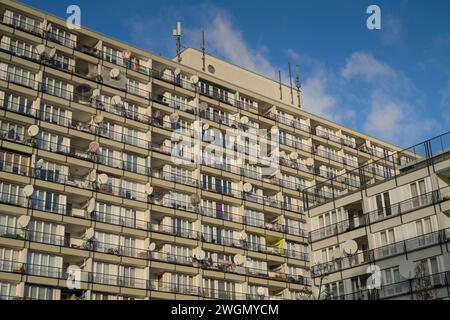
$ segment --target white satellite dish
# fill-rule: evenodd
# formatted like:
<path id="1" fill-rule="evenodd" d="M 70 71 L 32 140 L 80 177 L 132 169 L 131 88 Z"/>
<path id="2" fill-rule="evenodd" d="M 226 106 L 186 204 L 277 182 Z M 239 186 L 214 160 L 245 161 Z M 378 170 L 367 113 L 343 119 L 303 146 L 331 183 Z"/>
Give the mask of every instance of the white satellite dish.
<path id="1" fill-rule="evenodd" d="M 131 56 L 131 51 L 123 51 L 122 53 L 122 57 L 126 59 L 129 59 Z"/>
<path id="2" fill-rule="evenodd" d="M 21 228 L 26 228 L 28 225 L 30 221 L 30 216 L 24 215 L 23 215 L 18 218 L 17 223 L 20 229 Z"/>
<path id="3" fill-rule="evenodd" d="M 149 184 L 151 183 L 147 183 L 145 186 L 145 192 L 147 195 L 151 195 L 153 192 L 153 187 Z"/>
<path id="4" fill-rule="evenodd" d="M 100 89 L 94 89 L 92 93 L 92 98 L 96 98 L 96 97 L 100 96 Z"/>
<path id="5" fill-rule="evenodd" d="M 234 263 L 237 265 L 242 265 L 244 263 L 245 257 L 240 254 L 236 254 L 233 258 Z"/>
<path id="6" fill-rule="evenodd" d="M 30 137 L 36 137 L 39 132 L 39 127 L 36 125 L 32 125 L 28 128 L 27 132 Z"/>
<path id="7" fill-rule="evenodd" d="M 198 205 L 200 202 L 200 198 L 198 194 L 192 194 L 191 197 L 191 203 L 194 205 Z"/>
<path id="8" fill-rule="evenodd" d="M 92 143 L 91 141 L 88 147 L 88 150 L 93 153 L 99 152 L 98 151 L 100 147 L 98 143 L 94 141 Z"/>
<path id="9" fill-rule="evenodd" d="M 28 198 L 29 197 L 33 194 L 34 190 L 34 189 L 33 185 L 27 185 L 23 188 L 23 192 L 24 196 Z"/>
<path id="10" fill-rule="evenodd" d="M 89 173 L 89 180 L 91 181 L 95 181 L 97 176 L 97 171 L 98 170 L 94 169 Z"/>
<path id="11" fill-rule="evenodd" d="M 191 82 L 194 84 L 197 84 L 199 81 L 199 77 L 195 75 L 194 74 L 191 78 Z"/>
<path id="12" fill-rule="evenodd" d="M 153 242 L 149 244 L 148 249 L 148 250 L 152 252 L 153 251 L 156 249 L 156 243 Z"/>
<path id="13" fill-rule="evenodd" d="M 37 54 L 41 56 L 45 51 L 46 47 L 44 46 L 46 45 L 40 44 L 36 46 L 36 50 Z"/>
<path id="14" fill-rule="evenodd" d="M 182 71 L 178 68 L 176 68 L 173 72 L 175 76 L 178 76 L 181 72 Z"/>
<path id="15" fill-rule="evenodd" d="M 251 192 L 252 188 L 253 188 L 252 184 L 251 184 L 247 182 L 248 183 L 244 183 L 243 188 L 244 192 Z"/>
<path id="16" fill-rule="evenodd" d="M 349 255 L 354 255 L 358 250 L 358 246 L 356 242 L 357 241 L 351 240 L 347 240 L 346 242 L 341 245 L 344 252 Z"/>
<path id="17" fill-rule="evenodd" d="M 208 125 L 210 124 L 206 123 L 203 125 L 203 130 L 208 130 L 210 126 Z"/>
<path id="18" fill-rule="evenodd" d="M 208 108 L 208 104 L 205 102 L 200 102 L 199 105 L 199 109 L 202 111 L 206 111 Z"/>
<path id="19" fill-rule="evenodd" d="M 120 105 L 122 102 L 122 100 L 120 96 L 116 95 L 112 97 L 111 100 L 111 104 L 114 105 Z"/>
<path id="20" fill-rule="evenodd" d="M 86 230 L 85 235 L 84 235 L 86 239 L 90 239 L 93 238 L 95 233 L 93 228 L 90 228 Z"/>
<path id="21" fill-rule="evenodd" d="M 44 160 L 42 159 L 38 159 L 40 160 L 36 161 L 35 166 L 36 170 L 37 169 L 43 168 L 42 167 L 44 163 Z"/>
<path id="22" fill-rule="evenodd" d="M 170 122 L 174 123 L 178 121 L 179 119 L 179 114 L 177 113 L 173 113 L 169 116 Z"/>
<path id="23" fill-rule="evenodd" d="M 247 238 L 247 233 L 244 231 L 243 230 L 240 234 L 240 239 L 242 240 L 246 240 Z"/>
<path id="24" fill-rule="evenodd" d="M 101 184 L 106 184 L 108 181 L 108 175 L 106 174 L 102 174 L 98 175 L 97 181 Z"/>
<path id="25" fill-rule="evenodd" d="M 239 121 L 240 121 L 241 124 L 245 125 L 249 123 L 249 118 L 246 116 L 242 116 L 244 117 L 241 117 Z"/>
<path id="26" fill-rule="evenodd" d="M 260 296 L 264 296 L 265 294 L 265 289 L 262 287 L 258 287 L 257 292 L 258 295 Z"/>
<path id="27" fill-rule="evenodd" d="M 92 213 L 95 209 L 96 204 L 95 199 L 96 198 L 91 198 L 88 202 L 87 208 L 87 212 L 88 214 Z"/>
<path id="28" fill-rule="evenodd" d="M 415 277 L 416 270 L 416 263 L 406 260 L 399 265 L 399 271 L 402 277 L 403 277 L 406 279 L 411 279 Z"/>
<path id="29" fill-rule="evenodd" d="M 289 158 L 292 160 L 296 160 L 298 157 L 298 153 L 294 151 L 290 153 Z"/>
<path id="30" fill-rule="evenodd" d="M 109 74 L 112 79 L 118 79 L 120 75 L 120 71 L 118 69 L 114 68 L 112 69 L 111 69 Z"/>
<path id="31" fill-rule="evenodd" d="M 47 56 L 48 57 L 46 58 L 51 59 L 55 56 L 56 52 L 56 48 L 52 48 L 48 51 Z"/>
<path id="32" fill-rule="evenodd" d="M 94 123 L 98 124 L 102 122 L 104 118 L 103 115 L 98 114 L 98 115 L 93 116 L 93 119 Z"/>
<path id="33" fill-rule="evenodd" d="M 197 253 L 197 257 L 200 261 L 201 260 L 205 259 L 206 255 L 205 251 L 204 251 L 200 249 L 199 249 Z"/>
<path id="34" fill-rule="evenodd" d="M 314 164 L 314 160 L 311 158 L 307 158 L 306 161 L 306 165 L 309 166 L 313 166 Z"/>

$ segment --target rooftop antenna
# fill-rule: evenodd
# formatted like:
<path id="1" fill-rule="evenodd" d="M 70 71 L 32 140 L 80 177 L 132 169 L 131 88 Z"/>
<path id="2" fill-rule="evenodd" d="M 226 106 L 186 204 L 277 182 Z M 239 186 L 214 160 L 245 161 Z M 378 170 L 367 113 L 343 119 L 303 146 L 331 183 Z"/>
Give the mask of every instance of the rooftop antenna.
<path id="1" fill-rule="evenodd" d="M 293 93 L 292 78 L 292 73 L 290 61 L 288 64 L 289 68 L 289 72 L 290 86 L 291 100 L 291 104 L 293 104 Z"/>
<path id="2" fill-rule="evenodd" d="M 297 89 L 298 101 L 298 105 L 301 110 L 302 105 L 301 100 L 301 86 L 300 77 L 299 73 L 300 73 L 299 69 L 299 65 L 296 65 L 296 75 L 295 84 Z"/>
<path id="3" fill-rule="evenodd" d="M 181 49 L 181 23 L 179 20 L 175 29 L 173 29 L 172 34 L 176 39 L 176 48 L 177 60 L 179 64 L 181 61 L 181 55 L 180 57 Z"/>
<path id="4" fill-rule="evenodd" d="M 205 42 L 205 33 L 206 32 L 202 31 L 202 60 L 203 64 L 202 67 L 202 71 L 205 72 L 206 62 L 206 57 L 205 53 L 206 55 Z"/>
<path id="5" fill-rule="evenodd" d="M 279 81 L 280 96 L 280 100 L 282 100 L 282 88 L 281 75 L 281 71 L 279 70 L 278 69 Z"/>

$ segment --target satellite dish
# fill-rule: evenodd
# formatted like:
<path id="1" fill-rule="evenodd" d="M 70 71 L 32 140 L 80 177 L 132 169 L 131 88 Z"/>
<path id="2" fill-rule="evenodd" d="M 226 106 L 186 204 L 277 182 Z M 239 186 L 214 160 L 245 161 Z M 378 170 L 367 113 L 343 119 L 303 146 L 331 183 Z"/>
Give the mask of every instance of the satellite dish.
<path id="1" fill-rule="evenodd" d="M 93 118 L 94 123 L 98 124 L 102 122 L 104 118 L 103 115 L 95 115 Z"/>
<path id="2" fill-rule="evenodd" d="M 90 152 L 94 153 L 98 152 L 100 146 L 99 145 L 97 142 L 94 141 L 90 143 L 88 149 Z"/>
<path id="3" fill-rule="evenodd" d="M 205 259 L 206 255 L 205 251 L 203 251 L 203 250 L 199 248 L 199 250 L 198 250 L 196 255 L 197 259 L 201 260 Z"/>
<path id="4" fill-rule="evenodd" d="M 148 249 L 150 251 L 154 251 L 156 248 L 156 243 L 153 242 L 149 244 Z"/>
<path id="5" fill-rule="evenodd" d="M 96 204 L 95 199 L 96 198 L 91 198 L 88 203 L 87 209 L 87 213 L 92 213 L 95 209 Z"/>
<path id="6" fill-rule="evenodd" d="M 26 228 L 28 225 L 30 221 L 31 216 L 23 215 L 19 217 L 17 221 L 19 228 Z"/>
<path id="7" fill-rule="evenodd" d="M 86 239 L 90 239 L 94 237 L 94 229 L 92 228 L 90 228 L 86 230 L 85 235 L 84 235 Z"/>
<path id="8" fill-rule="evenodd" d="M 296 160 L 298 157 L 298 153 L 294 151 L 295 152 L 292 152 L 290 153 L 289 158 L 292 160 Z"/>
<path id="9" fill-rule="evenodd" d="M 151 183 L 147 183 L 145 186 L 145 192 L 147 195 L 151 195 L 153 192 L 153 187 L 149 184 Z"/>
<path id="10" fill-rule="evenodd" d="M 416 263 L 406 260 L 407 261 L 403 261 L 399 266 L 399 271 L 402 277 L 403 277 L 406 279 L 411 279 L 415 277 L 415 275 Z"/>
<path id="11" fill-rule="evenodd" d="M 210 124 L 206 123 L 203 125 L 203 130 L 208 130 L 210 126 L 208 125 Z"/>
<path id="12" fill-rule="evenodd" d="M 41 44 L 40 44 L 36 46 L 36 50 L 37 54 L 41 56 L 44 52 L 45 54 L 45 49 L 46 49 L 45 45 Z"/>
<path id="13" fill-rule="evenodd" d="M 112 69 L 111 69 L 109 74 L 112 79 L 118 79 L 120 75 L 120 71 L 118 69 L 114 68 Z"/>
<path id="14" fill-rule="evenodd" d="M 198 205 L 200 202 L 200 198 L 198 194 L 192 194 L 191 197 L 191 203 L 194 205 Z"/>
<path id="15" fill-rule="evenodd" d="M 36 125 L 32 125 L 28 128 L 27 132 L 30 137 L 36 137 L 39 132 L 39 127 Z"/>
<path id="16" fill-rule="evenodd" d="M 350 255 L 354 255 L 358 250 L 358 246 L 356 242 L 357 241 L 351 240 L 347 240 L 346 242 L 342 244 L 343 251 L 347 254 Z"/>
<path id="17" fill-rule="evenodd" d="M 179 114 L 177 113 L 173 113 L 169 116 L 170 122 L 172 122 L 173 123 L 178 121 L 179 119 Z"/>
<path id="18" fill-rule="evenodd" d="M 106 174 L 100 174 L 97 179 L 100 184 L 106 184 L 108 181 L 108 175 Z"/>
<path id="19" fill-rule="evenodd" d="M 90 177 L 90 181 L 94 181 L 96 179 L 97 175 L 97 171 L 98 170 L 94 169 L 90 172 L 89 177 Z"/>
<path id="20" fill-rule="evenodd" d="M 195 75 L 194 74 L 191 78 L 191 82 L 195 84 L 197 84 L 199 81 L 199 77 Z"/>
<path id="21" fill-rule="evenodd" d="M 265 294 L 265 289 L 262 287 L 258 287 L 257 292 L 258 295 L 260 296 L 264 296 Z"/>
<path id="22" fill-rule="evenodd" d="M 247 238 L 247 233 L 244 231 L 243 230 L 240 234 L 240 239 L 242 240 L 246 240 Z"/>
<path id="23" fill-rule="evenodd" d="M 199 105 L 199 109 L 202 111 L 206 111 L 208 108 L 208 104 L 205 102 L 200 102 Z"/>
<path id="24" fill-rule="evenodd" d="M 94 89 L 92 93 L 92 97 L 94 98 L 100 96 L 100 89 Z"/>
<path id="25" fill-rule="evenodd" d="M 243 188 L 244 192 L 251 192 L 252 188 L 253 188 L 252 184 L 251 184 L 247 182 L 248 183 L 244 183 Z"/>
<path id="26" fill-rule="evenodd" d="M 244 263 L 245 257 L 240 254 L 236 254 L 233 258 L 234 263 L 237 265 L 242 265 Z"/>
<path id="27" fill-rule="evenodd" d="M 40 160 L 36 161 L 35 166 L 36 169 L 38 169 L 42 168 L 44 161 L 43 159 L 38 159 Z"/>
<path id="28" fill-rule="evenodd" d="M 173 73 L 174 73 L 175 76 L 178 76 L 181 72 L 182 71 L 178 68 L 176 68 Z"/>
<path id="29" fill-rule="evenodd" d="M 111 104 L 114 105 L 120 105 L 122 102 L 122 100 L 120 96 L 116 95 L 112 97 L 111 100 Z"/>
<path id="30" fill-rule="evenodd" d="M 244 116 L 240 118 L 240 123 L 244 125 L 248 124 L 249 120 L 250 119 L 246 116 Z"/>
<path id="31" fill-rule="evenodd" d="M 122 54 L 123 58 L 128 59 L 131 57 L 131 52 L 129 51 L 123 51 Z"/>
<path id="32" fill-rule="evenodd" d="M 33 194 L 34 190 L 34 189 L 33 185 L 27 185 L 23 188 L 23 192 L 24 196 L 28 198 L 29 197 Z"/>
<path id="33" fill-rule="evenodd" d="M 52 48 L 48 51 L 47 56 L 48 57 L 46 58 L 51 59 L 55 56 L 56 52 L 56 48 Z"/>
<path id="34" fill-rule="evenodd" d="M 314 164 L 314 160 L 311 158 L 307 158 L 306 161 L 306 165 L 309 166 L 313 166 Z"/>
<path id="35" fill-rule="evenodd" d="M 46 31 L 50 32 L 51 30 L 52 32 L 52 25 L 53 24 L 49 23 L 46 28 Z"/>

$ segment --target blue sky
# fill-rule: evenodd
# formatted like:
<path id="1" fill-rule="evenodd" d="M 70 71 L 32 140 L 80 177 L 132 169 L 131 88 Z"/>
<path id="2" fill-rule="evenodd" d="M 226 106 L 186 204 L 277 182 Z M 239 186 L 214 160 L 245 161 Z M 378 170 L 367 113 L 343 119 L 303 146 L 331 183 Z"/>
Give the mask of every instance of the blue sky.
<path id="1" fill-rule="evenodd" d="M 79 4 L 82 14 L 82 25 L 166 57 L 174 56 L 175 46 L 170 32 L 179 18 L 182 22 L 184 35 L 183 42 L 185 46 L 199 47 L 201 30 L 205 30 L 207 52 L 273 78 L 280 68 L 286 79 L 288 62 L 300 65 L 305 109 L 353 128 L 403 146 L 407 146 L 449 130 L 450 122 L 450 1 L 398 0 L 383 1 L 347 0 L 287 1 L 283 0 L 211 1 L 156 0 L 104 1 L 28 0 L 23 2 L 65 18 L 66 9 L 69 4 Z M 381 30 L 367 30 L 366 25 L 366 7 L 376 3 L 381 9 Z"/>

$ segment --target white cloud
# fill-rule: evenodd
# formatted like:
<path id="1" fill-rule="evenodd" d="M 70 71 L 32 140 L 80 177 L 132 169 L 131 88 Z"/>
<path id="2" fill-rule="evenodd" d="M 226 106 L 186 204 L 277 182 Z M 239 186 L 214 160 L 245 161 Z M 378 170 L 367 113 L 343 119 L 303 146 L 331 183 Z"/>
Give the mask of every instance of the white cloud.
<path id="1" fill-rule="evenodd" d="M 345 67 L 342 69 L 341 74 L 345 79 L 349 79 L 355 77 L 363 78 L 370 81 L 381 77 L 396 77 L 396 71 L 384 63 L 376 59 L 371 55 L 365 52 L 354 52 L 347 61 Z"/>
<path id="2" fill-rule="evenodd" d="M 427 116 L 422 104 L 422 93 L 416 88 L 411 80 L 401 72 L 365 52 L 356 52 L 351 55 L 341 73 L 344 79 L 348 80 L 348 89 L 357 84 L 368 88 L 367 103 L 368 110 L 361 115 L 363 120 L 362 129 L 375 136 L 406 146 L 413 144 L 432 135 L 439 125 L 436 121 Z"/>
<path id="3" fill-rule="evenodd" d="M 387 45 L 397 45 L 401 43 L 401 39 L 403 34 L 403 23 L 401 19 L 391 13 L 387 13 L 389 14 L 382 15 L 382 19 L 381 40 L 382 44 Z"/>
<path id="4" fill-rule="evenodd" d="M 271 78 L 274 78 L 277 72 L 277 68 L 273 65 L 265 55 L 265 49 L 263 48 L 250 47 L 248 43 L 244 39 L 243 34 L 233 25 L 231 20 L 223 13 L 218 13 L 213 19 L 207 28 L 205 32 L 208 38 L 208 49 L 221 56 L 232 63 L 237 64 L 245 68 L 255 71 Z"/>

